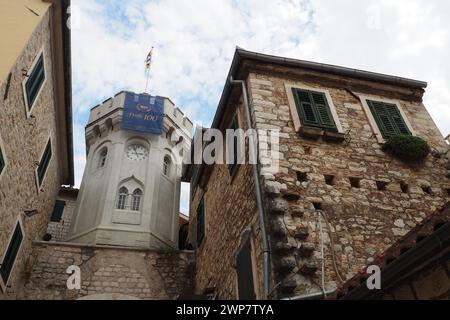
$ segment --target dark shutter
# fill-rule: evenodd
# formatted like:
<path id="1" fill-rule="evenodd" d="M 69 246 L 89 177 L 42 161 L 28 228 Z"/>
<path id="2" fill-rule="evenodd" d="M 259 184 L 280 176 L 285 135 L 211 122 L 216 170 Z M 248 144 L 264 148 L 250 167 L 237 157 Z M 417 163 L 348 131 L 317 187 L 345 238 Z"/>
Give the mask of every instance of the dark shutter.
<path id="1" fill-rule="evenodd" d="M 412 135 L 406 124 L 397 106 L 393 104 L 367 100 L 368 105 L 371 112 L 384 139 L 387 139 L 393 136 L 399 134 Z"/>
<path id="2" fill-rule="evenodd" d="M 23 235 L 19 223 L 17 223 L 12 237 L 1 265 L 0 268 L 0 276 L 2 277 L 3 283 L 7 283 L 9 278 L 21 244 L 23 239 Z"/>
<path id="3" fill-rule="evenodd" d="M 60 200 L 56 200 L 51 217 L 51 221 L 54 222 L 60 222 L 64 209 L 66 203 L 65 202 L 65 201 Z"/>
<path id="4" fill-rule="evenodd" d="M 37 168 L 39 186 L 40 185 L 41 185 L 43 181 L 46 172 L 50 161 L 52 156 L 51 140 L 49 139 L 48 143 L 47 144 L 43 155 L 39 163 L 38 170 Z"/>
<path id="5" fill-rule="evenodd" d="M 200 246 L 205 234 L 205 229 L 204 204 L 204 200 L 202 199 L 197 210 L 197 247 L 201 247 Z"/>
<path id="6" fill-rule="evenodd" d="M 292 90 L 294 97 L 297 109 L 302 125 L 307 126 L 317 127 L 330 130 L 337 131 L 336 126 L 329 106 L 326 97 L 325 93 L 304 90 L 293 88 Z"/>
<path id="7" fill-rule="evenodd" d="M 238 283 L 239 297 L 240 300 L 255 300 L 256 298 L 254 289 L 253 276 L 250 241 L 248 239 L 241 249 L 237 256 L 236 266 L 237 270 Z"/>
<path id="8" fill-rule="evenodd" d="M 2 149 L 1 148 L 0 146 L 0 174 L 2 173 L 5 166 L 5 162 Z"/>
<path id="9" fill-rule="evenodd" d="M 29 112 L 33 104 L 41 87 L 43 83 L 45 78 L 44 61 L 43 55 L 42 53 L 30 74 L 25 86 L 26 88 L 26 92 L 28 107 Z"/>

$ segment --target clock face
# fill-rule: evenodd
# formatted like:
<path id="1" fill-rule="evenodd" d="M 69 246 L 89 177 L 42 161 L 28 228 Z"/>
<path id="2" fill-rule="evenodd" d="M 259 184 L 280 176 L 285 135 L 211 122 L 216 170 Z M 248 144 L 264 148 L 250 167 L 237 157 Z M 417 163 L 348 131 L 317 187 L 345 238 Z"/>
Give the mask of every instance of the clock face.
<path id="1" fill-rule="evenodd" d="M 131 144 L 133 145 L 129 145 L 126 150 L 126 156 L 128 159 L 138 161 L 147 159 L 148 155 L 148 150 L 143 146 L 139 144 Z"/>

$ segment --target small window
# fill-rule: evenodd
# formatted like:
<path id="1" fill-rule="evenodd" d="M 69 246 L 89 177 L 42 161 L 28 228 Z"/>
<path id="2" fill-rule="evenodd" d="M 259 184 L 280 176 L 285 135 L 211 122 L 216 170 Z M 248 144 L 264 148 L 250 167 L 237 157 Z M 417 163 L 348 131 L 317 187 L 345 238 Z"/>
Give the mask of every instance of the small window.
<path id="1" fill-rule="evenodd" d="M 0 147 L 0 177 L 6 165 L 5 159 L 3 155 L 3 151 L 1 147 L 1 144 Z"/>
<path id="2" fill-rule="evenodd" d="M 52 150 L 51 139 L 49 139 L 46 146 L 43 154 L 38 166 L 37 171 L 37 175 L 39 187 L 41 186 L 45 177 L 52 155 Z"/>
<path id="3" fill-rule="evenodd" d="M 326 184 L 332 186 L 334 185 L 335 177 L 334 175 L 324 175 L 324 177 Z"/>
<path id="4" fill-rule="evenodd" d="M 134 211 L 138 211 L 140 210 L 140 206 L 142 194 L 142 191 L 139 189 L 137 189 L 133 192 L 132 197 L 132 210 Z"/>
<path id="5" fill-rule="evenodd" d="M 66 204 L 65 201 L 60 200 L 56 200 L 51 217 L 51 221 L 54 222 L 60 222 L 61 220 L 65 205 Z"/>
<path id="6" fill-rule="evenodd" d="M 350 177 L 349 180 L 352 188 L 360 188 L 360 180 L 362 179 L 354 177 Z"/>
<path id="7" fill-rule="evenodd" d="M 407 135 L 411 135 L 411 132 L 408 127 L 402 116 L 400 111 L 396 105 L 391 103 L 387 103 L 375 101 L 367 100 L 367 104 L 384 139 L 388 139 L 393 136 L 401 134 Z"/>
<path id="8" fill-rule="evenodd" d="M 121 187 L 119 190 L 119 194 L 118 198 L 117 209 L 123 210 L 126 208 L 126 204 L 128 195 L 128 189 L 125 187 Z"/>
<path id="9" fill-rule="evenodd" d="M 197 247 L 201 247 L 200 246 L 205 235 L 205 215 L 204 204 L 204 200 L 202 197 L 202 199 L 197 210 Z"/>
<path id="10" fill-rule="evenodd" d="M 294 88 L 292 88 L 292 91 L 300 120 L 303 126 L 316 127 L 337 132 L 337 128 L 327 100 L 326 95 L 322 92 L 318 92 Z"/>
<path id="11" fill-rule="evenodd" d="M 421 187 L 423 191 L 423 192 L 429 195 L 433 195 L 433 193 L 431 187 L 427 186 L 423 186 Z"/>
<path id="12" fill-rule="evenodd" d="M 387 182 L 383 181 L 376 181 L 376 183 L 378 191 L 386 191 L 386 187 L 388 184 Z"/>
<path id="13" fill-rule="evenodd" d="M 165 156 L 163 162 L 163 173 L 165 176 L 169 176 L 170 174 L 171 161 L 169 157 L 170 156 Z"/>
<path id="14" fill-rule="evenodd" d="M 104 167 L 106 163 L 107 155 L 108 151 L 106 148 L 102 150 L 100 154 L 98 166 L 100 168 Z"/>
<path id="15" fill-rule="evenodd" d="M 307 174 L 308 173 L 304 172 L 297 171 L 296 173 L 297 177 L 297 181 L 302 182 L 306 182 L 308 179 Z"/>
<path id="16" fill-rule="evenodd" d="M 44 57 L 43 53 L 41 53 L 28 77 L 25 82 L 24 87 L 28 114 L 30 112 L 42 86 L 44 82 L 45 78 Z"/>
<path id="17" fill-rule="evenodd" d="M 238 160 L 239 162 L 238 155 L 239 151 L 238 149 L 240 146 L 239 136 L 236 134 L 233 135 L 233 141 L 227 141 L 227 151 L 229 155 L 227 158 L 228 161 L 231 160 L 231 163 L 228 163 L 228 167 L 230 175 L 232 175 L 235 173 L 238 166 Z M 239 129 L 239 127 L 237 115 L 235 115 L 232 120 L 231 125 L 229 129 L 234 131 L 234 134 Z M 229 153 L 233 153 L 232 155 Z M 232 143 L 232 145 L 229 144 Z"/>
<path id="18" fill-rule="evenodd" d="M 409 190 L 409 186 L 406 182 L 402 181 L 400 184 L 401 189 L 403 193 L 409 193 L 410 189 Z"/>
<path id="19" fill-rule="evenodd" d="M 23 232 L 21 227 L 20 222 L 17 222 L 13 234 L 9 243 L 5 254 L 4 254 L 2 262 L 0 268 L 0 275 L 4 285 L 6 286 L 8 282 L 10 276 L 15 262 L 23 240 Z"/>

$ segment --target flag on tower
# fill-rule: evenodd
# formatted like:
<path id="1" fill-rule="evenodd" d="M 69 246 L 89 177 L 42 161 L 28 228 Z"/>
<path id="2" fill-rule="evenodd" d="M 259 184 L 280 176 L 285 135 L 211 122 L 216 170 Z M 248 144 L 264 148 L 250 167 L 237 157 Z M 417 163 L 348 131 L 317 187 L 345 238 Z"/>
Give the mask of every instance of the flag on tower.
<path id="1" fill-rule="evenodd" d="M 153 47 L 152 47 L 146 58 L 145 63 L 145 65 L 146 69 L 150 69 L 151 64 L 152 56 Z"/>

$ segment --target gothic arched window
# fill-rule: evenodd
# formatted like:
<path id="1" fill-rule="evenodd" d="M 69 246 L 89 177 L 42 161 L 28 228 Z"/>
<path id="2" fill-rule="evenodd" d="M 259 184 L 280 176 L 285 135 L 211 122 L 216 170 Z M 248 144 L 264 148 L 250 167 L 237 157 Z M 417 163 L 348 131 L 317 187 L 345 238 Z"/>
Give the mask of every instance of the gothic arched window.
<path id="1" fill-rule="evenodd" d="M 135 189 L 132 195 L 132 210 L 134 211 L 138 211 L 140 210 L 140 206 L 142 194 L 142 191 L 139 189 Z"/>
<path id="2" fill-rule="evenodd" d="M 106 163 L 107 155 L 108 151 L 105 147 L 101 152 L 100 154 L 98 166 L 100 168 L 104 167 Z"/>
<path id="3" fill-rule="evenodd" d="M 121 187 L 119 190 L 119 194 L 117 206 L 117 209 L 124 210 L 126 206 L 127 199 L 128 193 L 128 191 L 126 187 Z"/>
<path id="4" fill-rule="evenodd" d="M 170 172 L 170 167 L 171 163 L 170 158 L 169 156 L 165 156 L 164 158 L 163 165 L 163 173 L 165 176 L 169 176 Z"/>

